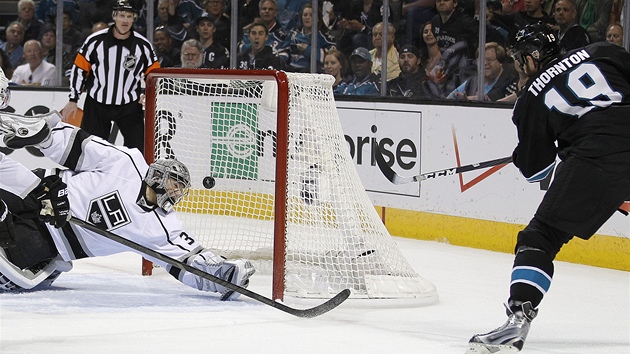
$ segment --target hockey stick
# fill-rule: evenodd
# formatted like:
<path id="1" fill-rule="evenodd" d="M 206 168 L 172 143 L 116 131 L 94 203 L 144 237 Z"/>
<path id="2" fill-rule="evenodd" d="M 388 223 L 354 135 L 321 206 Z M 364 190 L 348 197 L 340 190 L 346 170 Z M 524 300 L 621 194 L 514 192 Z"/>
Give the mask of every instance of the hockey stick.
<path id="1" fill-rule="evenodd" d="M 378 166 L 381 171 L 390 182 L 397 185 L 421 181 L 438 177 L 458 174 L 461 173 L 489 167 L 506 164 L 512 162 L 511 156 L 477 163 L 473 164 L 455 167 L 432 172 L 425 173 L 413 176 L 401 176 L 397 173 L 388 165 L 379 149 L 378 148 L 374 155 Z"/>
<path id="2" fill-rule="evenodd" d="M 71 223 L 89 230 L 116 242 L 154 258 L 160 260 L 180 269 L 191 273 L 246 296 L 262 303 L 298 317 L 309 318 L 315 317 L 323 314 L 335 308 L 342 303 L 350 296 L 350 289 L 345 289 L 329 300 L 315 307 L 306 309 L 298 309 L 292 308 L 244 288 L 193 267 L 187 264 L 171 258 L 163 254 L 117 235 L 109 231 L 103 230 L 92 224 L 79 219 L 73 216 L 70 220 Z"/>

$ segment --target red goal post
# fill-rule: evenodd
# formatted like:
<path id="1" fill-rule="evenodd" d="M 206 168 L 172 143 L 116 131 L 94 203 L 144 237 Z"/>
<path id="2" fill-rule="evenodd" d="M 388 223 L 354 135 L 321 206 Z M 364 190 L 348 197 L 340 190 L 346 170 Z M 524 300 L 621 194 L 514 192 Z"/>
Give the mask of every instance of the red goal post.
<path id="1" fill-rule="evenodd" d="M 156 83 L 159 78 L 172 76 L 190 78 L 188 79 L 212 77 L 218 79 L 230 79 L 236 77 L 242 77 L 246 73 L 247 77 L 274 80 L 278 84 L 277 97 L 278 126 L 276 177 L 276 192 L 274 232 L 274 251 L 273 259 L 278 263 L 273 266 L 274 272 L 272 290 L 273 299 L 282 299 L 284 288 L 282 282 L 284 275 L 284 268 L 281 264 L 284 259 L 285 228 L 284 230 L 285 216 L 284 210 L 286 201 L 286 171 L 288 123 L 288 80 L 286 75 L 283 71 L 260 70 L 250 70 L 244 73 L 242 70 L 185 69 L 181 68 L 161 68 L 151 72 L 146 79 L 146 94 L 145 145 L 144 151 L 145 159 L 149 164 L 155 160 L 155 147 L 154 140 L 146 138 L 153 135 L 155 128 L 155 121 L 154 116 L 156 105 Z M 151 275 L 153 264 L 149 261 L 143 258 L 142 269 L 142 275 Z"/>
<path id="2" fill-rule="evenodd" d="M 287 295 L 297 298 L 328 298 L 349 287 L 354 298 L 415 300 L 417 304 L 437 301 L 436 288 L 416 273 L 399 251 L 366 194 L 348 150 L 337 112 L 332 89 L 333 79 L 331 75 L 290 73 L 264 70 L 156 69 L 147 76 L 146 84 L 145 156 L 148 163 L 159 157 L 174 157 L 186 164 L 191 173 L 191 192 L 175 207 L 187 230 L 206 247 L 227 258 L 247 258 L 258 263 L 257 268 L 272 269 L 272 299 L 283 299 Z M 216 179 L 216 187 L 207 189 L 201 181 L 210 175 Z M 143 263 L 143 274 L 150 273 L 152 265 Z"/>

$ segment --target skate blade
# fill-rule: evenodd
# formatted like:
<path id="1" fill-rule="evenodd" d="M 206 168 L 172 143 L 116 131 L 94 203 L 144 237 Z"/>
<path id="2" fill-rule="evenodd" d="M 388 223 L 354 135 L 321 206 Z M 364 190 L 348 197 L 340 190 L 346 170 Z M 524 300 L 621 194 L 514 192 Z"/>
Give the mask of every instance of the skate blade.
<path id="1" fill-rule="evenodd" d="M 520 350 L 517 348 L 512 346 L 496 345 L 488 345 L 480 343 L 469 343 L 470 347 L 465 354 L 514 354 L 519 353 Z"/>

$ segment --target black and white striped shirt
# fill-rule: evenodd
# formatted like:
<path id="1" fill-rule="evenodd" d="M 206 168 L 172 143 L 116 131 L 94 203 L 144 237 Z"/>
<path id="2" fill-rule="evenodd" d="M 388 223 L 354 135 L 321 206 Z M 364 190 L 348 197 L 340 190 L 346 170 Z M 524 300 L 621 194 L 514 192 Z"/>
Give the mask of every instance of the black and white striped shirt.
<path id="1" fill-rule="evenodd" d="M 94 33 L 87 38 L 76 56 L 70 78 L 70 101 L 78 101 L 80 93 L 85 91 L 92 98 L 101 104 L 116 105 L 127 104 L 138 100 L 141 93 L 142 81 L 147 74 L 152 70 L 160 67 L 157 57 L 150 42 L 139 33 L 132 31 L 130 37 L 124 40 L 116 39 L 113 35 L 113 26 Z"/>

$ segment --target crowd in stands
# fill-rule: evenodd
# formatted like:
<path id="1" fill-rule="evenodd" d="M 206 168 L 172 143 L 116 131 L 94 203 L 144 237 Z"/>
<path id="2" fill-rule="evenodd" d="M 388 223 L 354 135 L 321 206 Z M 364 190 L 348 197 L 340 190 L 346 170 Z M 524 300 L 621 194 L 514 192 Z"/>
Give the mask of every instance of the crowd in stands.
<path id="1" fill-rule="evenodd" d="M 479 10 L 474 0 L 390 0 L 389 23 L 384 25 L 382 0 L 319 1 L 320 7 L 315 12 L 309 0 L 239 0 L 238 18 L 231 19 L 231 2 L 224 0 L 156 0 L 152 30 L 147 28 L 146 1 L 129 0 L 138 11 L 134 29 L 146 37 L 150 31 L 155 52 L 162 67 L 205 68 L 221 69 L 230 67 L 231 29 L 232 20 L 237 22 L 236 69 L 274 69 L 292 72 L 310 72 L 327 73 L 335 77 L 334 93 L 341 95 L 382 95 L 381 76 L 386 75 L 386 96 L 428 99 L 478 100 L 513 102 L 517 91 L 527 79 L 510 57 L 510 46 L 518 30 L 527 24 L 541 22 L 553 27 L 564 50 L 569 51 L 594 42 L 605 41 L 621 46 L 623 37 L 622 16 L 623 0 L 489 0 L 486 9 L 486 43 L 483 70 L 483 95 L 477 92 Z M 19 0 L 16 4 L 16 19 L 0 25 L 6 31 L 0 35 L 0 64 L 14 85 L 67 86 L 69 73 L 77 53 L 88 36 L 111 25 L 114 0 L 63 0 L 63 43 L 61 64 L 56 62 L 56 22 L 57 0 Z M 58 64 L 62 66 L 63 78 L 60 83 L 50 75 Z M 312 29 L 317 20 L 316 47 L 312 47 Z M 380 72 L 385 59 L 387 72 Z M 382 53 L 384 40 L 387 53 Z"/>

